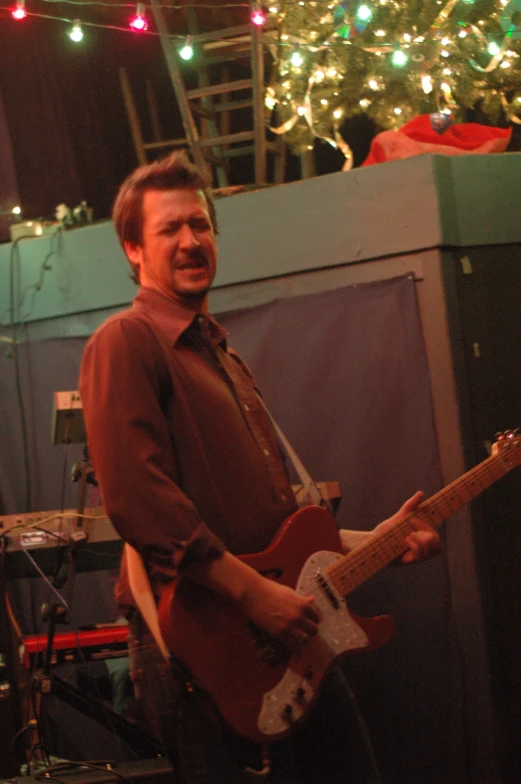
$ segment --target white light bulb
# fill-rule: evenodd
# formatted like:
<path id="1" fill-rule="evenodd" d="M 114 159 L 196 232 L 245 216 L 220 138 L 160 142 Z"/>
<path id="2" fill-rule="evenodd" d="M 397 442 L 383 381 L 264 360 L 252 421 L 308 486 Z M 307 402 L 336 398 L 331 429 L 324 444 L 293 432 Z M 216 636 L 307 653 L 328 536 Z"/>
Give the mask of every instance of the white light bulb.
<path id="1" fill-rule="evenodd" d="M 429 75 L 425 75 L 421 77 L 422 88 L 425 94 L 427 94 L 431 93 L 433 89 L 432 80 L 430 76 Z"/>

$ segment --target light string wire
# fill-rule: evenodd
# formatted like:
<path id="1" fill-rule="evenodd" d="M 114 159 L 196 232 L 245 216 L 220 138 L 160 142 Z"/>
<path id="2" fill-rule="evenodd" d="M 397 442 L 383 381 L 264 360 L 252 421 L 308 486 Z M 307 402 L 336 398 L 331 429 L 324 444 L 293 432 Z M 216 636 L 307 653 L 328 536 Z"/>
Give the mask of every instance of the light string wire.
<path id="1" fill-rule="evenodd" d="M 10 327 L 12 339 L 12 355 L 14 363 L 15 377 L 15 385 L 20 417 L 20 422 L 22 437 L 22 446 L 24 467 L 26 474 L 25 488 L 26 492 L 26 509 L 30 510 L 32 502 L 32 492 L 31 469 L 29 453 L 29 440 L 26 410 L 22 386 L 20 362 L 16 315 L 15 308 L 16 299 L 15 292 L 15 258 L 20 262 L 19 249 L 19 243 L 24 237 L 12 242 L 9 261 L 9 297 Z"/>
<path id="2" fill-rule="evenodd" d="M 89 27 L 127 33 L 137 36 L 149 36 L 160 37 L 160 32 L 148 29 L 137 32 L 133 31 L 128 25 L 126 26 L 103 24 L 81 19 L 81 23 L 82 27 Z M 73 25 L 72 24 L 77 21 L 77 17 L 71 18 L 58 16 L 31 11 L 27 11 L 27 18 L 32 17 L 45 19 L 64 23 Z M 350 41 L 339 41 L 337 42 L 329 42 L 318 47 L 317 44 L 301 44 L 300 48 L 316 52 L 319 48 L 323 49 L 332 48 L 345 48 L 352 45 Z M 224 36 L 215 38 L 216 41 L 222 41 L 228 43 L 244 43 L 242 38 L 227 37 Z M 186 34 L 167 33 L 166 37 L 184 42 L 186 41 Z M 277 46 L 294 49 L 295 44 L 289 41 L 278 41 Z M 273 42 L 269 40 L 265 40 L 261 43 L 268 48 L 273 46 Z M 0 11 L 5 11 L 11 13 L 12 7 L 4 6 L 0 6 Z M 44 0 L 47 2 L 58 3 L 62 0 Z M 197 43 L 197 36 L 194 36 L 194 42 Z M 74 0 L 67 0 L 67 2 L 74 2 Z M 91 5 L 91 3 L 86 3 L 86 5 Z"/>

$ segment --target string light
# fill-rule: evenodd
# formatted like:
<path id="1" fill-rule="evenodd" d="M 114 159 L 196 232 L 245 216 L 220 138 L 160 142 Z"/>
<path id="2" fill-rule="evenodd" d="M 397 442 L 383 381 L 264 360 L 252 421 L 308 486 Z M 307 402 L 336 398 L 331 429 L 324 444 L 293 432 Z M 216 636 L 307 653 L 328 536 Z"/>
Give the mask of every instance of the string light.
<path id="1" fill-rule="evenodd" d="M 68 34 L 70 39 L 77 44 L 83 40 L 84 36 L 80 20 L 75 19 L 73 23 L 72 27 Z"/>
<path id="2" fill-rule="evenodd" d="M 251 18 L 251 22 L 257 26 L 262 26 L 266 23 L 266 18 L 265 14 L 260 5 L 254 4 L 252 9 Z"/>
<path id="3" fill-rule="evenodd" d="M 184 44 L 179 51 L 179 55 L 183 60 L 188 61 L 192 59 L 194 52 L 192 44 L 192 40 L 191 36 L 187 36 Z"/>
<path id="4" fill-rule="evenodd" d="M 12 17 L 16 20 L 21 20 L 26 18 L 27 12 L 25 6 L 25 0 L 16 0 L 16 4 L 15 8 L 12 12 Z"/>
<path id="5" fill-rule="evenodd" d="M 130 20 L 130 26 L 134 31 L 139 32 L 143 32 L 147 30 L 148 24 L 145 15 L 145 7 L 143 3 L 137 3 L 135 16 Z"/>
<path id="6" fill-rule="evenodd" d="M 438 16 L 422 36 L 417 36 L 418 24 L 412 13 L 398 25 L 394 17 L 382 15 L 376 24 L 370 25 L 381 8 L 400 10 L 407 0 L 342 0 L 350 10 L 350 32 L 344 36 L 335 29 L 332 12 L 340 0 L 330 0 L 329 11 L 325 11 L 326 0 L 273 0 L 262 7 L 263 0 L 248 0 L 242 3 L 219 3 L 219 8 L 242 7 L 253 24 L 263 24 L 268 13 L 276 15 L 274 23 L 284 22 L 278 34 L 269 31 L 265 45 L 279 45 L 279 77 L 273 86 L 273 94 L 266 101 L 267 107 L 286 106 L 279 119 L 282 124 L 296 114 L 307 118 L 290 129 L 287 140 L 299 139 L 297 148 L 304 149 L 310 132 L 329 141 L 332 120 L 364 110 L 383 125 L 396 125 L 417 113 L 422 106 L 432 105 L 431 111 L 445 111 L 436 102 L 434 95 L 455 112 L 455 96 L 483 81 L 478 92 L 485 97 L 489 87 L 496 96 L 518 84 L 521 73 L 521 42 L 497 31 L 500 6 L 507 7 L 509 0 L 492 0 L 496 6 L 494 13 L 482 11 L 483 17 L 477 22 L 475 13 L 466 20 L 468 5 L 458 16 L 458 3 L 451 0 L 439 0 Z M 388 90 L 388 77 L 393 67 L 401 69 L 404 83 L 416 84 L 403 107 L 396 106 Z M 130 32 L 128 26 L 101 25 L 93 22 L 46 16 L 67 25 L 67 34 L 75 41 L 83 38 L 82 25 Z M 190 60 L 194 53 L 190 40 L 183 35 L 172 33 L 169 37 L 180 59 Z M 150 35 L 159 33 L 147 30 L 146 3 L 138 3 L 131 29 Z M 15 19 L 45 15 L 25 10 L 25 0 L 12 0 L 11 12 Z M 101 5 L 115 7 L 129 7 L 119 0 L 61 0 L 76 5 Z M 161 3 L 163 8 L 181 8 L 166 1 Z M 509 101 L 518 110 L 520 102 L 517 96 Z M 467 37 L 473 42 L 470 48 L 460 42 Z M 519 24 L 511 14 L 512 31 Z M 493 60 L 479 60 L 479 51 Z M 469 79 L 463 82 L 461 62 Z M 199 3 L 195 0 L 194 7 L 216 7 Z M 295 10 L 295 25 L 291 23 L 292 6 Z M 498 83 L 488 85 L 489 75 Z M 335 92 L 342 83 L 342 93 Z M 472 69 L 480 73 L 472 77 Z M 386 30 L 376 26 L 386 24 Z M 362 63 L 358 69 L 352 63 Z"/>

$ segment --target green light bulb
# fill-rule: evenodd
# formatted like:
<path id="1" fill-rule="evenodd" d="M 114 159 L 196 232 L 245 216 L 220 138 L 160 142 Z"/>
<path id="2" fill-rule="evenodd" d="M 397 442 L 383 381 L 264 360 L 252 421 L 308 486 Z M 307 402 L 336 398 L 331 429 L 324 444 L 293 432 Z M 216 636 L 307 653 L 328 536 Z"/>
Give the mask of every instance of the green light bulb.
<path id="1" fill-rule="evenodd" d="M 401 67 L 406 64 L 408 60 L 408 56 L 401 50 L 396 50 L 392 56 L 392 61 L 395 66 Z"/>
<path id="2" fill-rule="evenodd" d="M 84 34 L 79 20 L 75 20 L 71 29 L 68 34 L 72 41 L 78 43 L 82 41 L 84 37 Z"/>
<path id="3" fill-rule="evenodd" d="M 189 46 L 183 46 L 180 51 L 179 53 L 181 58 L 186 61 L 190 60 L 193 56 L 193 49 Z"/>

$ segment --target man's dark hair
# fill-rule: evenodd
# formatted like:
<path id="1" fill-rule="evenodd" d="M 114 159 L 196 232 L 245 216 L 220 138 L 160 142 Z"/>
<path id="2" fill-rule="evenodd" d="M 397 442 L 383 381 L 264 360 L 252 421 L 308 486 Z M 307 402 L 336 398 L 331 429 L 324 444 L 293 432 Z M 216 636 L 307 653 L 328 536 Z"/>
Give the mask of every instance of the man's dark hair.
<path id="1" fill-rule="evenodd" d="M 145 192 L 151 190 L 193 189 L 203 191 L 208 207 L 209 216 L 215 233 L 218 233 L 215 208 L 209 175 L 206 171 L 202 171 L 191 162 L 183 150 L 171 154 L 162 160 L 141 166 L 128 176 L 120 187 L 114 205 L 112 215 L 116 231 L 123 250 L 125 241 L 137 245 L 142 245 L 143 215 L 143 197 Z M 139 283 L 139 267 L 129 261 L 132 271 L 131 277 L 135 283 Z"/>

